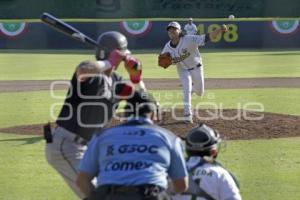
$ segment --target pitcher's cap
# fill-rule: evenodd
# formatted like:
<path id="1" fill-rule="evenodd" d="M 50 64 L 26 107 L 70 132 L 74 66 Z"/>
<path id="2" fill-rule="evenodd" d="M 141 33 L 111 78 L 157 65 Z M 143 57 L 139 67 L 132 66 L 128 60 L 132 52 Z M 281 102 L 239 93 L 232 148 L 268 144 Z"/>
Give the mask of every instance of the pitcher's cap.
<path id="1" fill-rule="evenodd" d="M 168 30 L 170 27 L 173 27 L 178 29 L 181 30 L 181 27 L 179 23 L 175 21 L 171 22 L 170 22 L 167 27 L 166 29 Z"/>

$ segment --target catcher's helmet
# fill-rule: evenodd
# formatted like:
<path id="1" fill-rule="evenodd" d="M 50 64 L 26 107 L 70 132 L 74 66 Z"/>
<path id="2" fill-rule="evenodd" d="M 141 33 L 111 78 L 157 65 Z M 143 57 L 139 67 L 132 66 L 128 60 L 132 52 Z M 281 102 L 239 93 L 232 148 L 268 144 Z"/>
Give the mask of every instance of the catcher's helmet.
<path id="1" fill-rule="evenodd" d="M 192 152 L 199 152 L 199 153 L 203 152 L 208 152 L 213 148 L 214 148 L 221 142 L 221 138 L 218 132 L 219 131 L 214 130 L 208 126 L 204 124 L 200 124 L 198 127 L 194 128 L 187 134 L 186 141 L 186 148 L 187 152 L 191 151 Z"/>
<path id="2" fill-rule="evenodd" d="M 116 49 L 120 50 L 126 54 L 130 54 L 130 52 L 127 48 L 128 42 L 127 43 L 127 38 L 122 34 L 118 32 L 114 31 L 108 31 L 110 32 L 106 32 L 100 35 L 97 40 L 98 46 L 96 49 L 96 59 L 99 60 L 104 60 L 108 58 L 109 53 L 115 49 Z"/>

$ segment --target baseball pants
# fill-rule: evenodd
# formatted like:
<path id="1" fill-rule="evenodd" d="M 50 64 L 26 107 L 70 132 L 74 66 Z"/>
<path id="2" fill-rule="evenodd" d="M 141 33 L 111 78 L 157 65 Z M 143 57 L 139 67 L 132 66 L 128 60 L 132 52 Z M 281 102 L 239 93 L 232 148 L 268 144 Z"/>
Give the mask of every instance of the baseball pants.
<path id="1" fill-rule="evenodd" d="M 53 143 L 47 143 L 45 151 L 47 161 L 63 178 L 76 195 L 82 200 L 85 196 L 76 185 L 76 180 L 78 172 L 78 167 L 80 162 L 87 147 L 87 146 L 79 143 L 81 142 L 75 139 L 76 135 L 63 128 L 58 126 L 55 130 L 53 134 Z"/>
<path id="2" fill-rule="evenodd" d="M 203 66 L 199 67 L 195 67 L 194 69 L 190 70 L 185 69 L 181 67 L 177 66 L 177 72 L 181 81 L 183 93 L 183 97 L 184 115 L 188 116 L 192 115 L 192 93 L 193 91 L 196 95 L 201 96 L 204 94 L 204 81 Z"/>

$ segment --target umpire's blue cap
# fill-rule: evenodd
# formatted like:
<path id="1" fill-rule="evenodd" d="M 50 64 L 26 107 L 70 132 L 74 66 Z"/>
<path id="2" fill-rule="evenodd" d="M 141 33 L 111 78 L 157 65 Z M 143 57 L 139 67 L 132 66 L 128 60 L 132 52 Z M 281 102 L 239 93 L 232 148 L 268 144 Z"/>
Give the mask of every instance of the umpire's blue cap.
<path id="1" fill-rule="evenodd" d="M 130 98 L 127 101 L 127 105 L 125 106 L 125 110 L 130 113 L 128 113 L 126 114 L 133 115 L 142 115 L 146 113 L 155 112 L 156 112 L 158 108 L 158 104 L 154 98 L 150 93 L 146 92 L 139 91 L 135 91 L 134 95 Z"/>

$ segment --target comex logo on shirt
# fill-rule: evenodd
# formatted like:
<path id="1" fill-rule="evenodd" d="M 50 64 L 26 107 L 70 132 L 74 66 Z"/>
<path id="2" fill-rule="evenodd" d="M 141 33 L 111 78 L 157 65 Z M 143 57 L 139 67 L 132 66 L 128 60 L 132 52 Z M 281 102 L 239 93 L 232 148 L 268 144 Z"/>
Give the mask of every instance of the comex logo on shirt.
<path id="1" fill-rule="evenodd" d="M 106 165 L 104 170 L 107 171 L 126 171 L 141 170 L 149 168 L 152 166 L 152 163 L 151 163 L 144 161 L 125 161 L 123 162 L 108 162 L 108 164 Z"/>

